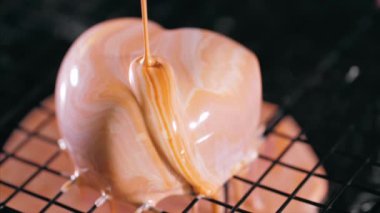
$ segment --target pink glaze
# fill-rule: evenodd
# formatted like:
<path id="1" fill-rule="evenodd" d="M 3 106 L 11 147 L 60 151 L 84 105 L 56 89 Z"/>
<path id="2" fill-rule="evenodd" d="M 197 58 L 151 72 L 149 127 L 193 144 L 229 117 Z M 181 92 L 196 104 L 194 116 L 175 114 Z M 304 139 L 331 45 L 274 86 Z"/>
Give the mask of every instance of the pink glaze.
<path id="1" fill-rule="evenodd" d="M 143 41 L 141 20 L 128 18 L 108 21 L 97 25 L 86 32 L 76 41 L 67 54 L 61 66 L 56 87 L 56 98 L 58 122 L 62 135 L 77 169 L 83 171 L 82 179 L 95 188 L 106 191 L 118 199 L 140 204 L 150 201 L 154 203 L 170 195 L 190 193 L 192 187 L 197 193 L 214 196 L 225 181 L 253 160 L 257 155 L 261 99 L 261 82 L 258 62 L 254 54 L 239 44 L 221 35 L 201 29 L 188 29 L 166 30 L 154 23 L 149 23 L 152 55 L 160 58 L 165 69 L 147 71 L 151 82 L 142 76 L 145 71 L 137 59 L 143 55 Z M 161 104 L 163 113 L 158 113 Z M 171 125 L 165 129 L 166 124 Z"/>

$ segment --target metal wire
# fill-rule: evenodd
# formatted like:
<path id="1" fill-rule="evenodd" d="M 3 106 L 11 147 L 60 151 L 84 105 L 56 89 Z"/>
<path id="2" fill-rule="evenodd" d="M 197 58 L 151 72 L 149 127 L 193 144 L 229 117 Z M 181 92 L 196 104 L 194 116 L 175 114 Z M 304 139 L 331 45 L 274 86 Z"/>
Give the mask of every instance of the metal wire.
<path id="1" fill-rule="evenodd" d="M 238 176 L 233 177 L 234 180 L 243 182 L 250 185 L 250 189 L 245 193 L 235 205 L 231 206 L 227 201 L 223 202 L 205 197 L 195 197 L 184 210 L 184 212 L 190 211 L 200 200 L 204 200 L 220 206 L 230 211 L 243 212 L 249 212 L 240 208 L 241 205 L 252 192 L 258 188 L 272 192 L 287 197 L 286 201 L 279 207 L 278 212 L 283 211 L 292 200 L 296 200 L 305 204 L 314 206 L 324 211 L 328 211 L 334 208 L 334 204 L 339 197 L 350 187 L 355 187 L 360 190 L 364 190 L 370 193 L 380 196 L 380 192 L 369 187 L 361 186 L 353 183 L 358 174 L 362 171 L 365 166 L 370 165 L 380 168 L 380 163 L 370 159 L 370 157 L 364 158 L 353 157 L 347 153 L 337 152 L 337 147 L 348 140 L 346 135 L 332 145 L 330 149 L 312 169 L 308 170 L 284 163 L 281 159 L 292 148 L 295 141 L 302 143 L 307 143 L 307 140 L 302 138 L 303 132 L 299 132 L 297 136 L 292 138 L 283 133 L 276 132 L 276 126 L 286 117 L 282 112 L 272 119 L 271 123 L 266 132 L 267 136 L 273 135 L 287 139 L 291 142 L 276 159 L 272 159 L 265 156 L 260 155 L 259 158 L 271 163 L 265 172 L 255 182 Z M 57 149 L 51 157 L 42 165 L 37 164 L 29 160 L 16 155 L 15 153 L 30 142 L 32 138 L 36 137 L 45 142 L 51 144 L 54 140 L 38 132 L 54 119 L 54 114 L 42 107 L 38 107 L 49 116 L 39 124 L 35 131 L 31 132 L 21 127 L 17 128 L 28 135 L 12 152 L 1 151 L 5 156 L 0 162 L 0 166 L 9 160 L 13 159 L 37 168 L 26 181 L 19 186 L 14 185 L 0 179 L 0 183 L 14 189 L 14 192 L 0 204 L 2 209 L 11 210 L 7 204 L 20 192 L 26 193 L 40 200 L 46 201 L 46 204 L 42 211 L 43 212 L 49 209 L 53 204 L 72 212 L 81 212 L 81 211 L 58 201 L 61 196 L 66 192 L 60 191 L 50 199 L 44 196 L 33 192 L 24 187 L 33 180 L 39 174 L 43 171 L 59 176 L 68 180 L 71 178 L 66 175 L 47 166 L 56 159 L 61 152 L 57 145 Z M 332 154 L 339 154 L 351 157 L 356 161 L 359 159 L 363 162 L 346 182 L 330 179 L 328 176 L 315 173 L 316 169 L 326 161 Z M 307 180 L 314 176 L 325 179 L 331 182 L 336 182 L 344 185 L 327 204 L 319 203 L 297 196 L 297 192 L 303 187 Z M 269 174 L 275 165 L 280 165 L 292 170 L 306 174 L 305 178 L 301 181 L 292 193 L 288 193 L 272 187 L 262 184 L 262 180 Z M 94 204 L 86 212 L 93 212 L 97 207 L 94 199 Z M 223 187 L 227 196 L 228 183 Z M 224 197 L 228 200 L 228 196 Z"/>

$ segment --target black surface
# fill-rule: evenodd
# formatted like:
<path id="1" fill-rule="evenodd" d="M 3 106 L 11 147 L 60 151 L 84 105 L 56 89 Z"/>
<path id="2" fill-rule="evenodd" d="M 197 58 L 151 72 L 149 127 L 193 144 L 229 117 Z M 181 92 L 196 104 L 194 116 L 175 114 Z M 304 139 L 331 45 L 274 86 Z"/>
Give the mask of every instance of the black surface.
<path id="1" fill-rule="evenodd" d="M 329 151 L 333 143 L 350 131 L 344 140 L 349 141 L 337 148 L 343 152 L 358 156 L 354 162 L 338 155 L 328 159 L 325 164 L 328 174 L 339 182 L 346 180 L 360 163 L 368 157 L 373 162 L 380 162 L 380 138 L 380 90 L 378 81 L 380 80 L 380 16 L 375 7 L 375 2 L 362 0 L 314 1 L 309 0 L 295 1 L 242 0 L 240 5 L 224 0 L 195 0 L 191 1 L 164 0 L 160 1 L 149 1 L 150 18 L 169 28 L 188 26 L 212 29 L 228 35 L 256 52 L 261 62 L 265 99 L 282 105 L 291 113 L 306 131 L 310 142 L 320 157 Z M 3 0 L 0 4 L 0 135 L 2 143 L 9 132 L 28 109 L 53 91 L 55 78 L 60 62 L 69 46 L 78 35 L 93 24 L 115 17 L 130 16 L 139 16 L 139 0 L 107 1 L 94 0 L 90 1 L 38 0 L 33 1 Z M 336 202 L 339 210 L 360 209 L 363 197 L 354 190 L 346 190 Z M 358 176 L 360 183 L 366 183 L 376 190 L 380 188 L 380 175 L 378 169 L 366 168 Z M 352 82 L 346 82 L 347 73 L 354 65 L 360 69 L 359 76 Z"/>

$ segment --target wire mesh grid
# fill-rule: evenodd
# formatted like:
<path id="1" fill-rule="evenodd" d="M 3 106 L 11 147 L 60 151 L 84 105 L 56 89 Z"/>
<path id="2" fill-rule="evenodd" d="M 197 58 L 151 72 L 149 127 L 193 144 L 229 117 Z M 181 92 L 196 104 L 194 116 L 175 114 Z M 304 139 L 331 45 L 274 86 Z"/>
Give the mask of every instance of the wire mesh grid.
<path id="1" fill-rule="evenodd" d="M 339 146 L 347 141 L 347 133 L 339 140 L 333 144 L 328 152 L 309 170 L 284 162 L 282 159 L 286 153 L 291 151 L 295 143 L 307 143 L 308 141 L 302 130 L 295 135 L 288 135 L 288 133 L 279 131 L 277 127 L 288 117 L 280 107 L 269 122 L 265 133 L 267 137 L 274 135 L 290 141 L 281 151 L 277 157 L 273 158 L 260 154 L 259 159 L 268 163 L 268 165 L 265 171 L 254 181 L 238 176 L 234 176 L 232 180 L 243 182 L 249 185 L 249 189 L 234 206 L 228 203 L 228 194 L 229 184 L 226 183 L 224 189 L 226 197 L 224 201 L 216 200 L 211 198 L 194 196 L 192 201 L 182 210 L 188 212 L 201 201 L 208 202 L 218 205 L 226 209 L 226 211 L 239 212 L 249 212 L 240 207 L 244 202 L 254 191 L 259 189 L 264 190 L 284 198 L 284 202 L 278 206 L 278 212 L 285 210 L 288 205 L 293 201 L 300 202 L 306 205 L 311 205 L 323 212 L 334 210 L 334 205 L 343 193 L 352 188 L 380 196 L 380 192 L 373 188 L 355 183 L 355 179 L 367 166 L 373 166 L 380 169 L 380 162 L 373 161 L 370 157 L 361 158 L 338 150 Z M 99 205 L 95 204 L 97 201 L 97 197 L 93 195 L 93 200 L 88 200 L 87 207 L 81 206 L 77 208 L 75 203 L 69 203 L 65 197 L 65 191 L 60 190 L 60 186 L 65 182 L 70 179 L 70 175 L 74 170 L 71 168 L 59 167 L 55 166 L 65 154 L 58 148 L 57 141 L 58 134 L 55 126 L 55 117 L 54 112 L 49 106 L 49 104 L 44 103 L 35 109 L 31 114 L 39 117 L 38 122 L 29 123 L 27 122 L 21 122 L 20 126 L 16 129 L 11 137 L 11 143 L 5 147 L 0 156 L 0 165 L 3 171 L 10 171 L 7 167 L 13 167 L 19 163 L 18 167 L 23 169 L 16 179 L 9 180 L 0 179 L 0 185 L 2 189 L 1 204 L 1 209 L 9 211 L 21 211 L 12 207 L 17 200 L 23 200 L 26 196 L 39 207 L 42 212 L 50 211 L 54 212 L 53 208 L 61 208 L 73 212 L 95 212 Z M 316 172 L 317 170 L 330 156 L 335 154 L 350 158 L 356 162 L 360 162 L 360 164 L 345 181 L 332 179 L 327 175 Z M 324 203 L 320 203 L 298 196 L 298 193 L 307 182 L 307 181 L 314 177 L 325 179 L 332 183 L 338 183 L 341 187 L 337 190 Z M 290 194 L 272 186 L 263 184 L 263 180 L 272 172 L 275 166 L 279 166 L 305 174 L 304 178 L 298 184 Z M 43 181 L 43 176 L 54 176 L 54 183 L 49 184 L 51 189 L 47 192 L 41 191 L 33 187 L 34 182 L 39 181 Z M 22 150 L 29 149 L 33 146 L 37 153 L 32 154 L 28 154 Z"/>
<path id="2" fill-rule="evenodd" d="M 297 134 L 291 135 L 286 132 L 279 131 L 277 127 L 289 117 L 288 113 L 294 104 L 294 100 L 298 100 L 306 88 L 302 87 L 302 92 L 296 91 L 290 95 L 268 123 L 265 133 L 266 137 L 274 136 L 286 139 L 288 142 L 276 157 L 271 157 L 260 154 L 258 160 L 264 161 L 268 165 L 255 181 L 239 176 L 235 176 L 229 181 L 238 181 L 249 185 L 249 189 L 245 193 L 235 204 L 228 203 L 229 182 L 224 185 L 225 200 L 221 201 L 210 198 L 193 196 L 192 200 L 184 207 L 183 211 L 187 212 L 194 208 L 199 202 L 208 202 L 225 208 L 226 212 L 249 212 L 241 206 L 251 194 L 258 190 L 264 190 L 275 196 L 281 196 L 283 201 L 277 208 L 277 212 L 283 212 L 293 201 L 312 206 L 322 212 L 343 212 L 347 209 L 341 209 L 339 205 L 336 205 L 343 196 L 353 190 L 362 192 L 374 198 L 372 203 L 368 202 L 363 207 L 363 213 L 367 209 L 379 209 L 380 189 L 363 183 L 362 179 L 368 169 L 380 171 L 380 162 L 370 155 L 357 155 L 346 151 L 341 147 L 350 146 L 350 138 L 356 131 L 355 121 L 341 134 L 337 140 L 332 141 L 325 152 L 319 155 L 319 159 L 312 168 L 306 169 L 282 160 L 286 154 L 292 151 L 296 143 L 310 144 L 304 133 L 305 129 L 301 129 Z M 103 198 L 100 194 L 94 195 L 91 200 L 87 200 L 85 205 L 79 205 L 68 201 L 69 192 L 60 190 L 60 186 L 69 180 L 73 170 L 70 165 L 65 163 L 65 155 L 57 145 L 58 134 L 56 131 L 54 109 L 51 103 L 45 101 L 34 110 L 31 114 L 38 114 L 38 122 L 29 123 L 25 126 L 22 121 L 9 139 L 13 143 L 8 143 L 0 153 L 0 164 L 2 171 L 11 172 L 16 165 L 23 170 L 12 172 L 18 172 L 15 179 L 0 179 L 0 210 L 14 212 L 26 210 L 14 208 L 14 204 L 28 199 L 43 212 L 54 212 L 58 209 L 63 209 L 72 212 L 96 212 L 99 208 L 99 199 Z M 280 189 L 264 183 L 264 179 L 270 175 L 277 166 L 283 167 L 290 171 L 294 171 L 304 174 L 303 178 L 298 183 L 291 192 L 286 192 Z M 329 181 L 329 192 L 327 198 L 322 202 L 317 202 L 305 198 L 299 194 L 303 187 L 314 177 Z M 333 157 L 341 157 L 353 162 L 350 172 L 345 174 L 345 178 L 339 178 L 318 172 L 318 168 L 326 164 Z M 315 77 L 329 69 L 336 59 L 336 49 L 328 54 L 317 69 Z M 44 181 L 44 176 L 54 176 L 54 183 L 49 183 L 49 191 L 41 191 L 33 187 L 33 183 L 37 181 Z M 347 43 L 352 42 L 352 38 L 369 27 L 362 22 L 357 29 L 343 39 L 343 48 L 347 48 Z M 23 151 L 32 147 L 39 152 L 30 155 Z M 308 81 L 305 86 L 314 85 L 313 81 Z M 362 20 L 368 19 L 369 16 Z"/>

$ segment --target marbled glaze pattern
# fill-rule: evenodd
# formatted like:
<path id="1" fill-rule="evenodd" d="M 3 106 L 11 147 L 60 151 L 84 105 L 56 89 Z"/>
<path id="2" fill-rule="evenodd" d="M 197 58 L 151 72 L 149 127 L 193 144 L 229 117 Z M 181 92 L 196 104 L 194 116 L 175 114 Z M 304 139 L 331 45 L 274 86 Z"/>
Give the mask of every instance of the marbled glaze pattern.
<path id="1" fill-rule="evenodd" d="M 255 159 L 260 142 L 258 127 L 260 116 L 261 98 L 261 82 L 258 62 L 254 54 L 237 43 L 221 35 L 201 29 L 188 29 L 166 30 L 153 23 L 149 23 L 152 55 L 163 67 L 144 69 L 139 59 L 143 54 L 143 41 L 141 21 L 137 19 L 117 19 L 99 24 L 84 33 L 69 50 L 61 66 L 56 87 L 56 96 L 58 123 L 64 140 L 66 142 L 77 169 L 82 172 L 82 180 L 100 190 L 107 190 L 113 197 L 138 204 L 150 201 L 156 202 L 169 195 L 189 193 L 192 189 L 198 193 L 210 196 L 215 195 L 225 181 Z"/>

